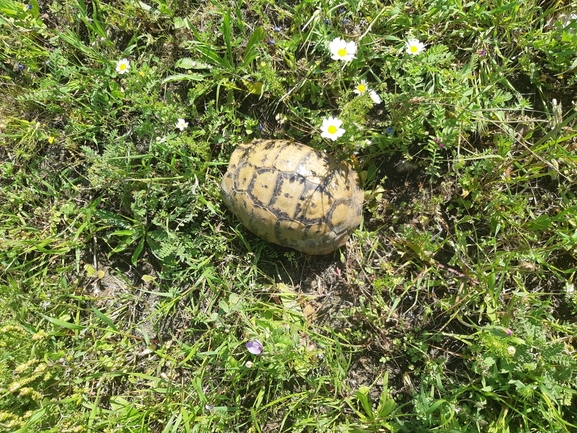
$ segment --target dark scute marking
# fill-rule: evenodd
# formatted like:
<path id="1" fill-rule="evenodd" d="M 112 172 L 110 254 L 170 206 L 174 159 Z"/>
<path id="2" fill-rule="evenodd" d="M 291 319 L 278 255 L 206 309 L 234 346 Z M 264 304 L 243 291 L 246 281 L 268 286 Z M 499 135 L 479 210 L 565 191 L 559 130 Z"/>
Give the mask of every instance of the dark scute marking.
<path id="1" fill-rule="evenodd" d="M 251 199 L 255 204 L 259 204 L 263 207 L 267 205 L 261 201 L 254 193 L 254 189 L 257 183 L 257 179 L 263 177 L 262 175 L 266 173 L 274 173 L 276 170 L 273 168 L 255 168 L 255 173 L 247 189 Z M 271 186 L 267 183 L 265 184 L 261 182 L 260 185 L 267 189 Z M 277 194 L 276 190 L 273 194 L 273 199 L 270 204 L 274 203 L 274 199 Z M 278 180 L 274 187 L 278 186 Z"/>
<path id="2" fill-rule="evenodd" d="M 275 204 L 277 198 L 281 195 L 282 183 L 288 180 L 290 184 L 296 181 L 302 184 L 307 181 L 301 176 L 293 173 L 277 172 L 277 179 L 274 188 L 271 202 L 268 204 L 271 206 Z M 285 192 L 284 197 L 290 197 L 286 193 Z M 295 196 L 290 196 L 291 197 Z"/>
<path id="3" fill-rule="evenodd" d="M 273 231 L 273 235 L 275 239 L 275 242 L 280 244 L 281 227 L 280 226 L 281 221 L 278 217 L 277 220 L 275 223 Z"/>
<path id="4" fill-rule="evenodd" d="M 295 212 L 293 216 L 293 219 L 296 219 L 296 215 L 298 215 L 300 214 L 302 210 L 302 206 L 301 203 L 297 203 L 295 210 Z M 303 217 L 299 218 L 302 219 L 302 218 Z M 301 199 L 302 201 L 302 198 Z"/>
<path id="5" fill-rule="evenodd" d="M 277 143 L 273 140 L 258 140 L 258 144 L 265 142 L 264 149 L 267 150 L 268 150 L 274 147 Z M 281 148 L 283 147 L 282 145 Z"/>
<path id="6" fill-rule="evenodd" d="M 285 179 L 288 179 L 289 183 L 292 183 L 297 182 L 300 184 L 306 183 L 306 179 L 301 175 L 297 174 L 290 172 L 292 173 L 282 173 L 282 177 Z"/>
<path id="7" fill-rule="evenodd" d="M 353 229 L 348 228 L 346 223 L 344 230 L 341 225 L 340 231 L 332 222 L 332 217 L 334 212 L 337 207 L 342 204 L 346 204 L 350 207 L 352 202 L 348 199 L 339 199 L 334 202 L 329 210 L 326 215 L 326 224 L 329 226 L 330 230 L 340 236 L 341 235 L 346 232 L 351 232 Z M 362 209 L 357 208 L 356 214 L 358 215 L 362 213 Z"/>

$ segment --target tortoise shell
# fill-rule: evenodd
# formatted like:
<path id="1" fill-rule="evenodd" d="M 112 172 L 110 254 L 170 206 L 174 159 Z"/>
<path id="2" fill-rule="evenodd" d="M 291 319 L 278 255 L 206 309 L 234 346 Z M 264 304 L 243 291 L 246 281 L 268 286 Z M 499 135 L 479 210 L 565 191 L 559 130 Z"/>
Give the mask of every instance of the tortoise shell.
<path id="1" fill-rule="evenodd" d="M 357 172 L 347 163 L 300 143 L 283 140 L 255 140 L 247 144 L 239 145 L 231 156 L 228 168 L 221 185 L 222 198 L 227 206 L 249 230 L 268 241 L 312 255 L 328 254 L 345 244 L 352 230 L 360 224 L 362 217 L 362 207 L 364 195 Z"/>

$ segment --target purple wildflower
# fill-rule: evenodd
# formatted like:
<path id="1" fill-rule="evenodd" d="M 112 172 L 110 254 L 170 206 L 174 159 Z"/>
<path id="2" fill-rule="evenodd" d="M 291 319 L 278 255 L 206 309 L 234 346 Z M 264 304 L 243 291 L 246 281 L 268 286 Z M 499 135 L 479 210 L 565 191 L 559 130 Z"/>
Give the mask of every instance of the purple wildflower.
<path id="1" fill-rule="evenodd" d="M 263 351 L 263 347 L 262 343 L 258 340 L 254 339 L 256 340 L 251 340 L 246 343 L 246 347 L 249 352 L 250 353 L 257 356 L 261 355 L 262 351 Z"/>
<path id="2" fill-rule="evenodd" d="M 436 137 L 432 140 L 437 144 L 438 144 L 441 149 L 443 149 L 445 148 L 445 144 L 442 142 L 440 138 Z"/>

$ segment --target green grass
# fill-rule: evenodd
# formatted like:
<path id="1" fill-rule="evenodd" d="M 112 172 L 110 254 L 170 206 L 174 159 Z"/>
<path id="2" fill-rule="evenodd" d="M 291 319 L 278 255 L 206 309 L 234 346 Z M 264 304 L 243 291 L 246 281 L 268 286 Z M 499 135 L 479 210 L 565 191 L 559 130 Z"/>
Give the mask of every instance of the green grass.
<path id="1" fill-rule="evenodd" d="M 0 1 L 0 430 L 15 432 L 537 432 L 577 432 L 577 297 L 574 286 L 577 269 L 577 58 L 577 9 L 569 2 L 348 1 L 250 2 L 98 1 L 20 2 Z M 235 145 L 254 138 L 293 139 L 353 161 L 365 180 L 364 222 L 344 248 L 327 257 L 312 257 L 267 243 L 253 236 L 224 208 L 218 186 Z M 356 58 L 347 63 L 330 59 L 329 44 L 336 36 L 358 44 Z M 320 124 L 329 115 L 342 119 L 346 134 L 335 142 L 321 138 Z M 362 79 L 382 98 L 380 105 L 353 91 Z M 426 43 L 426 51 L 412 57 L 404 51 L 408 37 Z M 261 355 L 250 354 L 245 343 L 258 339 L 265 347 Z M 128 59 L 129 72 L 117 73 L 116 62 Z M 174 126 L 180 118 L 190 123 L 182 132 Z"/>

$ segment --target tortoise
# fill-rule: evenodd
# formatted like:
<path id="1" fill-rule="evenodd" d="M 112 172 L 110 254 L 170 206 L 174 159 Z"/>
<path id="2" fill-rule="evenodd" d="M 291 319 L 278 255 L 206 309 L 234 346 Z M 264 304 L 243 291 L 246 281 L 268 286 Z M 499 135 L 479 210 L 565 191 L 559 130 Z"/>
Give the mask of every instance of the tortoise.
<path id="1" fill-rule="evenodd" d="M 348 163 L 300 143 L 286 140 L 265 140 L 260 139 L 238 146 L 232 153 L 227 171 L 221 183 L 221 194 L 224 202 L 250 231 L 270 242 L 295 249 L 304 253 L 315 255 L 329 254 L 346 243 L 352 230 L 358 226 L 362 219 L 362 207 L 364 195 L 358 174 Z"/>

